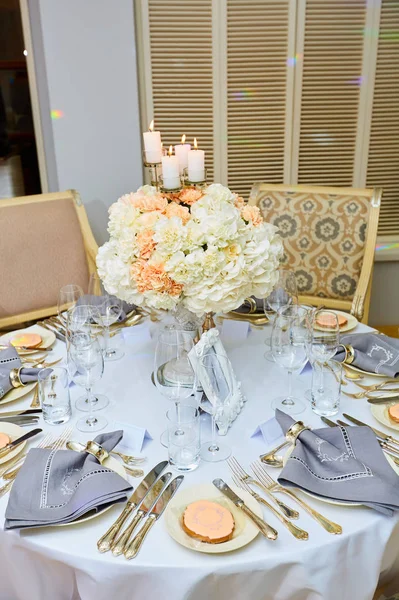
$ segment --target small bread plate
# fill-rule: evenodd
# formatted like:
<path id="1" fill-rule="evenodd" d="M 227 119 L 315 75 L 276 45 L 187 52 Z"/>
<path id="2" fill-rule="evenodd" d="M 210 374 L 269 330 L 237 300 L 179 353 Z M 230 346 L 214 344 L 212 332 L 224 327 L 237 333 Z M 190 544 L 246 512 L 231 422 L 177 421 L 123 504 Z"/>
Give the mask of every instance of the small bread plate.
<path id="1" fill-rule="evenodd" d="M 344 317 L 348 321 L 344 325 L 340 326 L 340 333 L 344 333 L 355 329 L 358 324 L 358 321 L 356 317 L 348 313 L 342 311 L 329 309 L 324 309 L 332 312 L 338 316 Z M 321 326 L 315 325 L 315 329 L 322 331 L 327 331 L 327 328 Z"/>
<path id="2" fill-rule="evenodd" d="M 377 421 L 386 426 L 394 430 L 399 431 L 399 424 L 392 420 L 389 416 L 388 410 L 390 406 L 397 404 L 399 403 L 396 401 L 389 402 L 389 398 L 387 398 L 387 404 L 376 404 L 370 405 L 371 412 Z"/>
<path id="3" fill-rule="evenodd" d="M 68 526 L 77 525 L 85 522 L 95 518 L 103 514 L 111 508 L 112 508 L 112 504 L 99 511 L 93 509 L 84 515 L 71 522 L 55 524 L 54 526 L 59 527 L 64 527 Z M 102 462 L 102 466 L 114 471 L 123 478 L 127 481 L 127 475 L 122 463 L 113 457 L 109 456 Z"/>
<path id="4" fill-rule="evenodd" d="M 24 329 L 15 330 L 7 333 L 0 337 L 0 344 L 5 345 L 11 344 L 11 340 L 15 337 L 25 334 L 34 333 L 41 335 L 42 341 L 40 345 L 40 349 L 44 351 L 52 346 L 56 340 L 56 337 L 54 333 L 38 325 L 34 325 Z M 23 351 L 19 350 L 18 352 L 21 356 L 39 352 L 38 348 L 33 348 L 28 350 Z"/>
<path id="5" fill-rule="evenodd" d="M 9 436 L 11 442 L 20 437 L 26 433 L 23 428 L 15 424 L 6 422 L 0 422 L 0 433 L 3 433 Z M 27 441 L 24 441 L 11 451 L 2 458 L 0 460 L 0 464 L 6 463 L 12 459 L 19 454 L 23 450 L 26 445 Z"/>
<path id="6" fill-rule="evenodd" d="M 168 505 L 163 518 L 169 535 L 177 542 L 188 549 L 205 553 L 223 553 L 236 550 L 248 544 L 258 535 L 259 531 L 249 518 L 212 484 L 201 484 L 183 490 L 174 496 Z M 232 539 L 218 544 L 207 543 L 191 537 L 185 532 L 182 525 L 183 513 L 188 505 L 199 500 L 207 500 L 218 503 L 232 513 L 235 524 Z M 256 500 L 247 492 L 229 484 L 234 491 L 256 515 L 263 518 L 262 510 Z"/>

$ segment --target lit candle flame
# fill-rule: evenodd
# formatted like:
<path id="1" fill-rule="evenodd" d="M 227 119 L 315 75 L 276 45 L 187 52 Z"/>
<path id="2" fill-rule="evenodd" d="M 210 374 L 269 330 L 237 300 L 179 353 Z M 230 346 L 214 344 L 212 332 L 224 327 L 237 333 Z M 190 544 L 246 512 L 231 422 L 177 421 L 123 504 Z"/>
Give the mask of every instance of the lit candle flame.
<path id="1" fill-rule="evenodd" d="M 149 126 L 149 130 L 151 133 L 154 129 L 154 120 L 152 120 Z"/>
<path id="2" fill-rule="evenodd" d="M 194 138 L 194 149 L 198 149 L 197 140 L 198 139 Z"/>
<path id="3" fill-rule="evenodd" d="M 181 139 L 181 143 L 184 144 L 185 144 L 186 136 L 187 135 L 183 134 Z"/>
<path id="4" fill-rule="evenodd" d="M 171 155 L 172 157 L 172 145 L 170 145 L 168 153 L 170 157 Z"/>

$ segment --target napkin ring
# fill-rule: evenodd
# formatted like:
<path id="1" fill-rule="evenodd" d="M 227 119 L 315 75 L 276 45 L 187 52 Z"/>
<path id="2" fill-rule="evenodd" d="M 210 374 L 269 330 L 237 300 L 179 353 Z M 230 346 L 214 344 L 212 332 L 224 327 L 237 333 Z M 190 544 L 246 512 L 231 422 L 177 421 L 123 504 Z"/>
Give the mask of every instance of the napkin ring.
<path id="1" fill-rule="evenodd" d="M 354 348 L 350 345 L 342 345 L 345 351 L 345 357 L 343 362 L 346 364 L 352 364 L 355 358 L 355 353 Z"/>
<path id="2" fill-rule="evenodd" d="M 10 382 L 13 388 L 24 387 L 27 385 L 23 384 L 20 378 L 20 372 L 22 368 L 22 367 L 19 368 L 15 368 L 10 371 L 10 375 L 9 376 Z"/>
<path id="3" fill-rule="evenodd" d="M 88 453 L 92 455 L 102 464 L 105 459 L 108 458 L 109 454 L 102 446 L 97 443 L 93 441 L 88 441 L 84 450 Z"/>
<path id="4" fill-rule="evenodd" d="M 303 422 L 299 421 L 297 422 L 296 422 L 287 430 L 286 434 L 286 438 L 291 444 L 295 445 L 298 437 L 304 430 L 310 430 L 309 426 L 305 426 Z"/>
<path id="5" fill-rule="evenodd" d="M 250 309 L 248 314 L 252 314 L 256 312 L 257 310 L 257 304 L 255 300 L 251 297 L 247 297 L 245 300 L 245 304 L 246 303 L 249 305 Z"/>

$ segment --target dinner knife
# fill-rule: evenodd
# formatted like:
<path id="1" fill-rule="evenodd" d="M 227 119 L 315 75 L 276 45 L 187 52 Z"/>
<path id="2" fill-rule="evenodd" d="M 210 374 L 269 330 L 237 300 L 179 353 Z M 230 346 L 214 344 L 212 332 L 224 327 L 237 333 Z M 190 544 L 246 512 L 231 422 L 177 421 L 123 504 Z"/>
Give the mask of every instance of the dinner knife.
<path id="1" fill-rule="evenodd" d="M 130 559 L 136 557 L 139 552 L 143 542 L 150 529 L 161 516 L 169 502 L 173 497 L 185 477 L 181 475 L 171 481 L 162 493 L 156 500 L 150 509 L 147 514 L 147 518 L 143 526 L 133 539 L 124 553 L 125 558 Z"/>
<path id="2" fill-rule="evenodd" d="M 35 424 L 37 424 L 39 420 L 39 417 L 37 416 L 32 415 L 32 416 L 27 415 L 26 417 L 21 417 L 17 416 L 4 418 L 0 418 L 0 423 L 10 423 L 17 424 L 21 426 L 27 426 Z"/>
<path id="3" fill-rule="evenodd" d="M 392 403 L 396 401 L 399 402 L 399 396 L 379 396 L 377 397 L 367 397 L 367 402 L 371 404 L 385 404 Z"/>
<path id="4" fill-rule="evenodd" d="M 273 540 L 277 539 L 279 533 L 274 528 L 269 525 L 261 518 L 257 516 L 233 490 L 221 479 L 219 478 L 213 480 L 213 484 L 239 508 L 249 517 L 258 528 L 261 533 L 267 538 Z"/>
<path id="5" fill-rule="evenodd" d="M 375 434 L 375 435 L 379 437 L 386 442 L 399 446 L 399 440 L 398 440 L 392 436 L 384 433 L 384 432 L 377 429 L 345 413 L 343 413 L 343 416 L 350 421 L 355 424 L 359 426 L 366 426 L 370 428 Z"/>
<path id="6" fill-rule="evenodd" d="M 148 494 L 143 500 L 140 507 L 132 521 L 125 530 L 111 545 L 111 549 L 114 556 L 118 556 L 126 550 L 129 544 L 131 536 L 133 532 L 144 517 L 148 515 L 152 507 L 158 500 L 164 490 L 165 484 L 168 483 L 172 476 L 171 472 L 167 472 L 155 482 Z"/>
<path id="7" fill-rule="evenodd" d="M 19 410 L 12 411 L 6 412 L 1 412 L 0 414 L 0 418 L 17 416 L 34 415 L 42 413 L 42 409 L 28 409 L 23 411 Z"/>
<path id="8" fill-rule="evenodd" d="M 2 458 L 6 455 L 12 450 L 19 445 L 25 441 L 37 435 L 42 432 L 42 429 L 38 428 L 37 428 L 26 433 L 15 440 L 6 445 L 5 447 L 0 450 L 0 458 Z"/>
<path id="9" fill-rule="evenodd" d="M 109 550 L 116 536 L 119 532 L 126 520 L 134 509 L 138 508 L 168 463 L 168 461 L 161 461 L 149 472 L 129 499 L 124 509 L 118 518 L 103 536 L 98 540 L 97 545 L 99 552 L 105 552 Z"/>

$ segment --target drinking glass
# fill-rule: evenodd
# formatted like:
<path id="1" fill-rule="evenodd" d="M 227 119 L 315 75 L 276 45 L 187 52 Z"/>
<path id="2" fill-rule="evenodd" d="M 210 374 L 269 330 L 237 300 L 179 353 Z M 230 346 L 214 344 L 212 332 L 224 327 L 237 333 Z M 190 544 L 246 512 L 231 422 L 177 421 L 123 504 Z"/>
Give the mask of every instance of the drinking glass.
<path id="1" fill-rule="evenodd" d="M 311 334 L 309 338 L 308 351 L 308 358 L 313 367 L 315 362 L 319 362 L 319 368 L 317 369 L 319 380 L 319 393 L 323 393 L 324 379 L 324 370 L 323 365 L 335 356 L 340 343 L 340 334 L 338 317 L 334 312 L 326 310 L 315 310 L 310 319 Z M 306 398 L 311 397 L 311 391 L 306 391 Z"/>
<path id="2" fill-rule="evenodd" d="M 231 448 L 224 443 L 220 443 L 216 438 L 216 423 L 218 419 L 223 420 L 223 413 L 230 400 L 233 387 L 231 377 L 232 369 L 231 364 L 227 356 L 212 351 L 200 357 L 200 363 L 203 370 L 203 375 L 207 380 L 207 388 L 211 391 L 206 394 L 212 406 L 212 439 L 201 446 L 201 458 L 206 461 L 211 462 L 216 462 L 225 460 L 231 455 Z"/>
<path id="3" fill-rule="evenodd" d="M 89 289 L 89 294 L 92 298 L 92 307 L 98 309 L 101 315 L 100 323 L 104 329 L 104 360 L 109 361 L 118 360 L 124 356 L 124 352 L 119 348 L 111 347 L 110 342 L 110 326 L 117 322 L 121 318 L 123 308 L 122 301 L 115 296 L 108 293 L 105 289 L 101 279 L 95 272 L 90 276 Z M 97 296 L 97 301 L 93 300 Z"/>
<path id="4" fill-rule="evenodd" d="M 278 270 L 278 279 L 271 293 L 263 300 L 264 312 L 269 319 L 273 324 L 275 317 L 280 309 L 294 304 L 298 304 L 298 297 L 295 274 L 292 270 L 280 268 Z M 274 362 L 273 355 L 270 348 L 265 354 L 265 358 L 271 362 Z M 270 338 L 267 338 L 265 342 L 271 349 Z"/>
<path id="5" fill-rule="evenodd" d="M 317 415 L 328 417 L 337 414 L 339 410 L 342 375 L 342 363 L 332 360 L 322 363 L 315 361 L 313 364 L 311 391 L 311 403 L 312 409 Z M 320 386 L 321 371 L 323 374 L 323 387 Z"/>
<path id="6" fill-rule="evenodd" d="M 305 407 L 304 403 L 292 396 L 292 375 L 294 371 L 299 371 L 305 366 L 307 359 L 307 349 L 309 341 L 309 328 L 308 311 L 303 307 L 297 305 L 293 305 L 280 309 L 275 319 L 272 330 L 271 343 L 272 352 L 276 363 L 288 371 L 288 391 L 286 396 L 276 398 L 273 402 L 272 406 L 290 414 L 297 414 L 303 411 Z"/>
<path id="7" fill-rule="evenodd" d="M 66 324 L 66 318 L 64 312 L 71 308 L 73 308 L 80 297 L 81 298 L 84 294 L 82 289 L 80 286 L 73 284 L 68 284 L 60 289 L 58 296 L 58 314 L 60 319 Z"/>
<path id="8" fill-rule="evenodd" d="M 77 333 L 86 334 L 91 340 L 97 340 L 101 349 L 101 330 L 95 325 L 101 322 L 101 316 L 97 307 L 86 305 L 78 305 L 68 310 L 67 315 L 67 352 L 69 355 L 70 346 Z M 85 412 L 92 410 L 100 410 L 106 408 L 109 403 L 108 397 L 103 394 L 99 394 L 95 393 L 92 399 L 92 403 L 90 406 L 87 396 L 82 396 L 77 399 L 75 405 L 78 410 Z"/>
<path id="9" fill-rule="evenodd" d="M 164 327 L 159 334 L 155 352 L 154 365 L 154 381 L 157 388 L 163 396 L 175 403 L 176 413 L 179 417 L 179 404 L 191 396 L 196 388 L 196 380 L 194 371 L 187 355 L 194 346 L 193 338 L 190 332 L 183 331 L 172 325 Z M 168 445 L 168 434 L 166 430 L 161 437 L 161 442 L 166 448 Z M 180 435 L 179 428 L 176 428 L 176 435 Z"/>
<path id="10" fill-rule="evenodd" d="M 71 414 L 71 407 L 69 389 L 68 371 L 62 367 L 53 367 L 40 370 L 38 374 L 38 378 L 39 398 L 40 398 L 43 412 L 43 418 L 45 422 L 51 425 L 58 425 L 69 421 Z"/>
<path id="11" fill-rule="evenodd" d="M 68 372 L 73 382 L 80 386 L 85 388 L 89 411 L 87 416 L 82 418 L 77 422 L 76 426 L 79 431 L 86 432 L 94 432 L 102 430 L 108 423 L 104 417 L 93 414 L 95 407 L 95 398 L 92 392 L 92 386 L 102 378 L 104 367 L 104 361 L 102 351 L 97 339 L 94 339 L 86 333 L 78 332 L 71 335 L 70 345 L 68 353 Z"/>
<path id="12" fill-rule="evenodd" d="M 168 447 L 169 463 L 178 470 L 183 472 L 192 471 L 198 467 L 200 459 L 200 422 L 199 409 L 189 405 L 180 404 L 178 410 L 176 406 L 167 411 L 168 427 Z M 179 435 L 176 435 L 176 431 L 179 431 Z"/>

